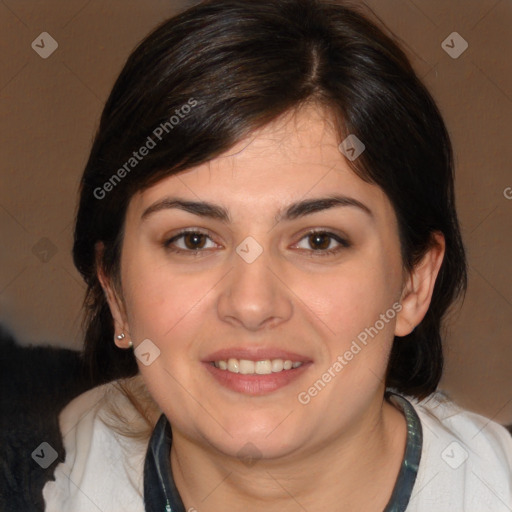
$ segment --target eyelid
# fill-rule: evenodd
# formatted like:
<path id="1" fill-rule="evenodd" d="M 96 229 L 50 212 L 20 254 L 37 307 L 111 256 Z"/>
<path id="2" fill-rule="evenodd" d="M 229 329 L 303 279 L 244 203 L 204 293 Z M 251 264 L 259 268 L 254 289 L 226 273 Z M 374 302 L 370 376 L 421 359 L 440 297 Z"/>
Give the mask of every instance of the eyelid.
<path id="1" fill-rule="evenodd" d="M 306 238 L 315 234 L 321 234 L 326 236 L 335 241 L 339 245 L 333 249 L 316 250 L 310 249 L 300 249 L 308 252 L 313 255 L 320 256 L 326 256 L 334 254 L 339 252 L 343 249 L 349 248 L 352 244 L 347 236 L 336 233 L 326 228 L 314 228 L 316 229 L 311 229 L 302 235 L 297 243 L 292 247 L 296 247 L 300 242 Z"/>
<path id="2" fill-rule="evenodd" d="M 163 241 L 162 244 L 164 248 L 170 250 L 171 252 L 182 253 L 197 254 L 201 252 L 204 252 L 208 249 L 201 249 L 201 248 L 194 250 L 190 249 L 172 248 L 172 243 L 188 234 L 198 234 L 202 235 L 206 237 L 214 243 L 218 245 L 213 239 L 209 232 L 201 228 L 185 228 L 170 236 L 166 236 Z"/>

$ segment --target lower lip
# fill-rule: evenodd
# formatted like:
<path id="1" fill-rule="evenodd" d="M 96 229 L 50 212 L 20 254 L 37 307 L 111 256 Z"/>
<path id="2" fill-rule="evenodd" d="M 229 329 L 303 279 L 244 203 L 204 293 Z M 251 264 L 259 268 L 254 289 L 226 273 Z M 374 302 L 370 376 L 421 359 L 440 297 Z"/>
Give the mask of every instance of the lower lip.
<path id="1" fill-rule="evenodd" d="M 304 363 L 297 368 L 269 374 L 262 375 L 254 374 L 249 375 L 231 372 L 227 370 L 220 370 L 210 363 L 204 362 L 205 367 L 220 384 L 234 391 L 245 394 L 255 396 L 261 396 L 272 392 L 284 387 L 300 377 L 307 369 L 311 363 Z"/>

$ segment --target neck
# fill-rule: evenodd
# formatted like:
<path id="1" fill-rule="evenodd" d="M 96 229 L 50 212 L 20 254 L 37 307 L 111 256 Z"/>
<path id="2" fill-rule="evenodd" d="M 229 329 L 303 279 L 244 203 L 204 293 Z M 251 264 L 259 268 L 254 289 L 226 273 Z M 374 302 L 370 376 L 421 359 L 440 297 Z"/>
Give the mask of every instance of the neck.
<path id="1" fill-rule="evenodd" d="M 284 512 L 302 510 L 333 510 L 339 511 L 370 510 L 383 510 L 391 495 L 404 455 L 407 436 L 406 421 L 402 413 L 389 403 L 378 397 L 374 408 L 349 430 L 338 434 L 313 450 L 294 454 L 284 459 L 259 459 L 252 465 L 247 465 L 238 459 L 205 449 L 173 429 L 173 442 L 170 455 L 173 474 L 186 510 L 195 509 L 201 512 L 217 512 L 229 505 L 232 509 L 253 512 L 264 510 L 268 512 Z"/>

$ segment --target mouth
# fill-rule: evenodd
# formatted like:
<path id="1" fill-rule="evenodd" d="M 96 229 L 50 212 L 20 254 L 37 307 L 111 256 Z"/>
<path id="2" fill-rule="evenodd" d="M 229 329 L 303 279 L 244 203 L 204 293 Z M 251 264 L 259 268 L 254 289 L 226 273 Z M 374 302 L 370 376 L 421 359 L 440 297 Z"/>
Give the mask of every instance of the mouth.
<path id="1" fill-rule="evenodd" d="M 274 373 L 278 373 L 295 369 L 304 364 L 303 361 L 293 361 L 289 359 L 282 359 L 278 358 L 274 359 L 268 359 L 255 361 L 247 359 L 242 359 L 230 358 L 226 360 L 219 360 L 210 362 L 210 364 L 221 370 L 233 373 L 239 373 L 245 375 L 268 375 Z"/>
<path id="2" fill-rule="evenodd" d="M 289 352 L 275 350 L 239 349 L 218 351 L 201 362 L 213 378 L 215 382 L 232 391 L 252 396 L 261 396 L 278 390 L 290 384 L 301 376 L 312 364 L 312 360 L 305 356 Z"/>

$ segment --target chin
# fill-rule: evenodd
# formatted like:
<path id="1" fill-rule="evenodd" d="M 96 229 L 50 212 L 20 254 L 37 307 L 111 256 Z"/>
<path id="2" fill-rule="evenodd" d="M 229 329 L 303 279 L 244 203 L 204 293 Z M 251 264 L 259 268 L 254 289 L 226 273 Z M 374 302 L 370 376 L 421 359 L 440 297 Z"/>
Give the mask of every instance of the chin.
<path id="1" fill-rule="evenodd" d="M 304 444 L 305 439 L 296 439 L 290 435 L 289 430 L 283 429 L 279 433 L 275 426 L 270 429 L 265 429 L 264 431 L 241 427 L 237 432 L 230 431 L 231 437 L 226 434 L 222 440 L 209 438 L 209 442 L 220 451 L 229 456 L 241 459 L 255 460 L 262 459 L 277 459 L 285 457 L 299 448 Z"/>

